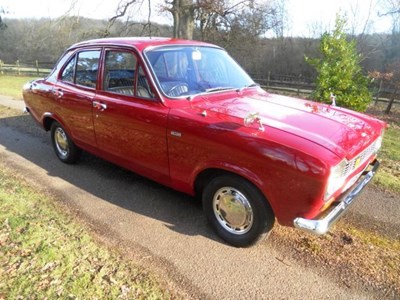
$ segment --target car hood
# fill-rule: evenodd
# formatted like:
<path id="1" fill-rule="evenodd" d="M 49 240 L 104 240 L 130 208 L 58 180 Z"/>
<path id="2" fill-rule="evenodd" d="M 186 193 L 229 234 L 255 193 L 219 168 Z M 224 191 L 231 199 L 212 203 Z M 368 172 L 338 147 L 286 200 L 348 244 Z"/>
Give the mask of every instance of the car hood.
<path id="1" fill-rule="evenodd" d="M 329 105 L 261 92 L 252 95 L 224 98 L 214 101 L 205 101 L 199 104 L 199 108 L 206 111 L 217 113 L 220 119 L 222 113 L 222 115 L 238 118 L 237 122 L 243 124 L 245 118 L 251 113 L 258 113 L 266 132 L 269 126 L 288 133 L 296 135 L 320 145 L 331 151 L 340 157 L 350 159 L 367 146 L 380 135 L 383 127 L 383 122 L 359 113 Z"/>

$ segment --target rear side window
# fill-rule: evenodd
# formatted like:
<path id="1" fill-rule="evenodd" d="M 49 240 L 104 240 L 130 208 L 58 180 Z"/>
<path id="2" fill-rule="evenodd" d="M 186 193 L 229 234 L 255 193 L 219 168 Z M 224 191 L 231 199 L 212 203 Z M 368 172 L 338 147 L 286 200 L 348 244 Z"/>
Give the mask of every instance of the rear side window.
<path id="1" fill-rule="evenodd" d="M 68 82 L 91 88 L 96 88 L 98 72 L 100 54 L 100 50 L 92 50 L 90 51 L 83 51 L 78 53 L 68 62 L 63 71 L 60 79 L 65 82 Z"/>
<path id="2" fill-rule="evenodd" d="M 87 51 L 83 52 L 79 52 L 76 67 L 76 84 L 92 88 L 96 88 L 98 68 L 99 66 L 100 51 Z"/>

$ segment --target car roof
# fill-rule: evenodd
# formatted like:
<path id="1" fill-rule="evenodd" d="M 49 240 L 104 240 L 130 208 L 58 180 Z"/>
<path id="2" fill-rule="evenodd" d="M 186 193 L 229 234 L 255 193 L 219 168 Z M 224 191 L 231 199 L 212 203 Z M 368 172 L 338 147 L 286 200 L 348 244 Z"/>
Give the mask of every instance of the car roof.
<path id="1" fill-rule="evenodd" d="M 130 46 L 135 48 L 141 51 L 149 47 L 161 46 L 166 45 L 184 45 L 205 46 L 218 47 L 218 46 L 211 44 L 198 41 L 190 40 L 179 39 L 159 37 L 119 37 L 117 38 L 108 38 L 96 39 L 80 42 L 71 46 L 69 49 L 92 46 L 108 46 L 106 45 L 115 46 Z"/>

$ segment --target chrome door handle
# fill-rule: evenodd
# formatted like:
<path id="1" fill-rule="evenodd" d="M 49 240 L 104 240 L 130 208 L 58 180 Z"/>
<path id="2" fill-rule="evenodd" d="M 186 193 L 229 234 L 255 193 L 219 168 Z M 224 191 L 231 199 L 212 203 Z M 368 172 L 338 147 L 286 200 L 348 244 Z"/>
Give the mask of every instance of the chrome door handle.
<path id="1" fill-rule="evenodd" d="M 59 98 L 63 97 L 64 94 L 62 89 L 52 89 L 52 91 L 51 91 L 55 96 L 55 97 L 59 99 Z"/>
<path id="2" fill-rule="evenodd" d="M 99 109 L 101 111 L 105 111 L 103 110 L 107 109 L 107 104 L 95 101 L 93 101 L 93 107 Z"/>

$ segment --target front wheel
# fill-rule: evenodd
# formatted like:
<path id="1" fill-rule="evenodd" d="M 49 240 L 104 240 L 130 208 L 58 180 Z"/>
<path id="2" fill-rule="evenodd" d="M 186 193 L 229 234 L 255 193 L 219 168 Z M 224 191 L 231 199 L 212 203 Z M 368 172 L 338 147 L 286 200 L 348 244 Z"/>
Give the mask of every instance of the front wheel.
<path id="1" fill-rule="evenodd" d="M 51 138 L 53 147 L 57 156 L 62 162 L 71 164 L 76 162 L 79 158 L 81 154 L 81 150 L 75 145 L 62 126 L 58 122 L 54 121 L 51 127 Z"/>
<path id="2" fill-rule="evenodd" d="M 203 192 L 203 207 L 206 216 L 210 224 L 219 236 L 224 240 L 230 244 L 237 247 L 245 247 L 254 243 L 264 234 L 268 233 L 272 228 L 275 221 L 275 217 L 271 208 L 265 198 L 261 193 L 254 185 L 242 178 L 234 175 L 223 175 L 213 179 L 208 183 Z"/>

